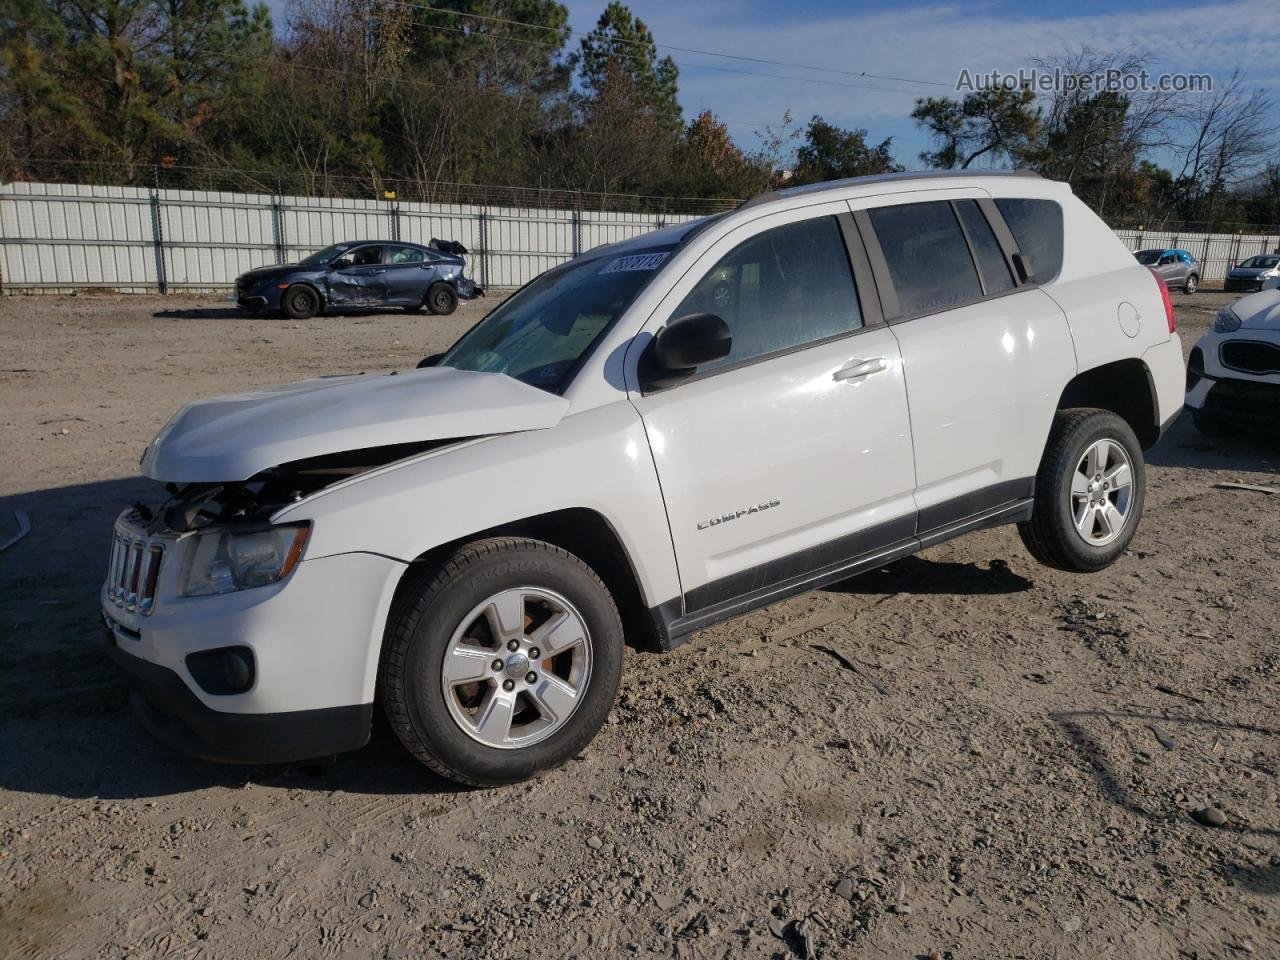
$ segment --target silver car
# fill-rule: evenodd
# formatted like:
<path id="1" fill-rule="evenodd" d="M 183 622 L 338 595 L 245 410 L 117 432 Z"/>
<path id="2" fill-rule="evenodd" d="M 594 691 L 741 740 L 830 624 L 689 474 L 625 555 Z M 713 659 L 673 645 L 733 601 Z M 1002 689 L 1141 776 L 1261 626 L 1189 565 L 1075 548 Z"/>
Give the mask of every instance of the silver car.
<path id="1" fill-rule="evenodd" d="M 1179 289 L 1188 294 L 1196 293 L 1202 273 L 1201 266 L 1194 256 L 1185 250 L 1174 248 L 1155 248 L 1137 251 L 1135 257 L 1139 263 L 1152 269 L 1162 278 L 1170 289 Z"/>
<path id="2" fill-rule="evenodd" d="M 1274 282 L 1280 275 L 1280 254 L 1263 254 L 1247 259 L 1228 272 L 1224 282 L 1224 290 L 1231 292 L 1254 292 L 1277 286 Z"/>

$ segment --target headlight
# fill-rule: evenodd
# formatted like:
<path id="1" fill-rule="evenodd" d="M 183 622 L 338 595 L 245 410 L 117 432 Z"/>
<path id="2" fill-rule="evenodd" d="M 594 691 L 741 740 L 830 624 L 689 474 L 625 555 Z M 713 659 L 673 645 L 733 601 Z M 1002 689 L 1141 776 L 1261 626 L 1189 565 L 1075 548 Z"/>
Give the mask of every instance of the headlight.
<path id="1" fill-rule="evenodd" d="M 277 582 L 287 576 L 299 562 L 310 531 L 309 523 L 242 530 L 225 527 L 213 529 L 196 535 L 188 548 L 183 568 L 181 595 L 190 597 L 223 594 Z"/>
<path id="2" fill-rule="evenodd" d="M 1213 324 L 1213 331 L 1220 333 L 1229 333 L 1234 332 L 1240 328 L 1241 324 L 1241 320 L 1231 307 L 1224 307 L 1218 311 Z"/>

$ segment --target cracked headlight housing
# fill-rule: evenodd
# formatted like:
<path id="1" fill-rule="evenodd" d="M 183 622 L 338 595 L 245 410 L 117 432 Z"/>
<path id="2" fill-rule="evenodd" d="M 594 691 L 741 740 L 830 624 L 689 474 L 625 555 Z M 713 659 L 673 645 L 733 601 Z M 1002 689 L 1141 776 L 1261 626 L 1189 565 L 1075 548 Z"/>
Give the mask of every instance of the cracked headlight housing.
<path id="1" fill-rule="evenodd" d="M 224 594 L 271 584 L 282 580 L 290 574 L 300 560 L 310 532 L 310 523 L 240 529 L 219 527 L 196 534 L 187 548 L 182 574 L 180 594 L 186 598 Z"/>
<path id="2" fill-rule="evenodd" d="M 1220 333 L 1231 333 L 1237 331 L 1241 325 L 1241 321 L 1239 317 L 1232 308 L 1228 306 L 1219 310 L 1215 318 L 1213 325 L 1213 331 Z"/>

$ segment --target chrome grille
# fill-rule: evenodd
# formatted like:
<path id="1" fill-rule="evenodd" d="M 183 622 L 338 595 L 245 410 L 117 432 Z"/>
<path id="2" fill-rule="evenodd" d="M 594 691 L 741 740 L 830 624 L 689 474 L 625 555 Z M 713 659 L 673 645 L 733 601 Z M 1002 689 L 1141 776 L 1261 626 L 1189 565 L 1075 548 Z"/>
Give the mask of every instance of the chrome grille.
<path id="1" fill-rule="evenodd" d="M 107 597 L 114 605 L 132 612 L 149 614 L 153 608 L 160 569 L 164 554 L 164 546 L 117 527 L 114 533 L 107 579 Z"/>

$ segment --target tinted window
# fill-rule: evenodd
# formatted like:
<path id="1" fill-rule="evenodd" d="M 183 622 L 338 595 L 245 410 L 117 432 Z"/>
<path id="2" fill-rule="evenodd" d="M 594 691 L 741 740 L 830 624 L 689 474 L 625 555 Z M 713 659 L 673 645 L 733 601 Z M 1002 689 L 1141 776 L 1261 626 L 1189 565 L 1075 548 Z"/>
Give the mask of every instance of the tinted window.
<path id="1" fill-rule="evenodd" d="M 995 201 L 1024 257 L 1029 260 L 1036 282 L 1043 283 L 1052 279 L 1060 272 L 1063 255 L 1063 217 L 1061 208 L 1055 201 L 1001 198 Z"/>
<path id="2" fill-rule="evenodd" d="M 712 313 L 724 319 L 733 336 L 732 351 L 726 359 L 700 367 L 700 371 L 747 360 L 850 332 L 863 325 L 851 268 L 836 218 L 823 217 L 766 230 L 735 247 L 704 277 L 672 314 L 672 319 L 698 313 Z"/>
<path id="3" fill-rule="evenodd" d="M 955 204 L 958 214 L 968 236 L 980 269 L 986 294 L 990 296 L 997 295 L 1013 289 L 1015 285 L 1006 260 L 994 232 L 975 200 L 962 200 Z"/>
<path id="4" fill-rule="evenodd" d="M 422 263 L 426 258 L 424 252 L 416 247 L 396 245 L 388 247 L 387 262 L 391 264 L 401 264 Z"/>
<path id="5" fill-rule="evenodd" d="M 1157 265 L 1161 256 L 1161 251 L 1155 250 L 1144 250 L 1136 253 L 1135 257 L 1139 263 L 1145 266 L 1152 266 Z"/>
<path id="6" fill-rule="evenodd" d="M 869 214 L 886 261 L 899 301 L 900 315 L 910 316 L 939 311 L 958 304 L 980 299 L 982 292 L 975 266 L 959 224 L 948 202 L 925 202 L 873 209 Z"/>

